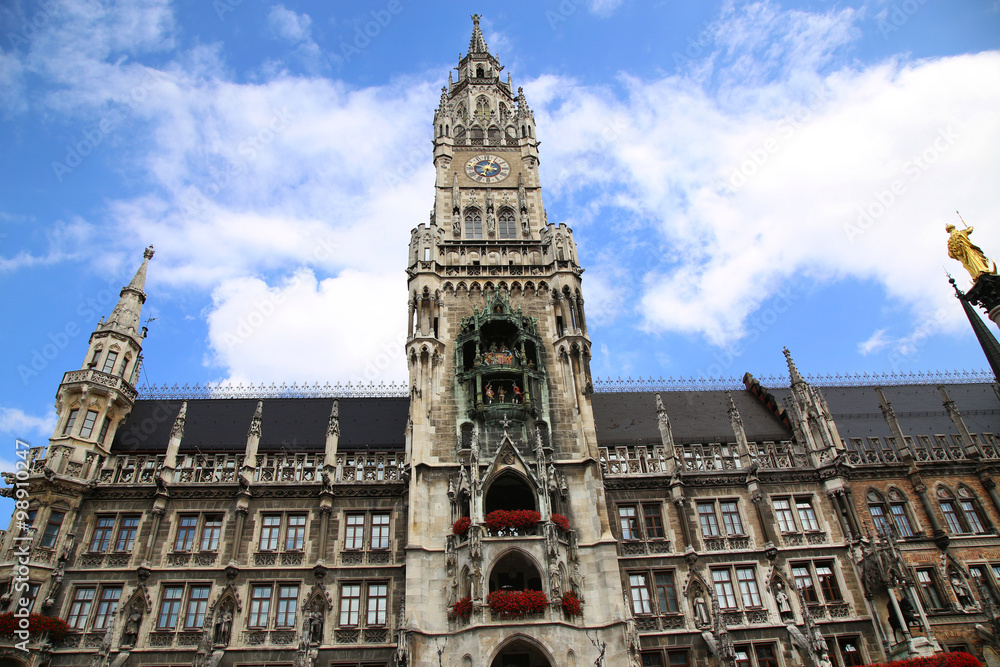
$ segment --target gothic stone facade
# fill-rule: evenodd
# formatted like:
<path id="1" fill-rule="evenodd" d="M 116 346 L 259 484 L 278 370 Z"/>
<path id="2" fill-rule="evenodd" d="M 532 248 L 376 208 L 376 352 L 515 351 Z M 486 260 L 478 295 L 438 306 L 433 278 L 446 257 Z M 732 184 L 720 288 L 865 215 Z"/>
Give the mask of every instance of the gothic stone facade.
<path id="1" fill-rule="evenodd" d="M 26 654 L 8 640 L 0 650 L 0 665 L 388 666 L 437 664 L 502 667 L 585 665 L 843 666 L 961 647 L 979 654 L 992 650 L 1000 562 L 997 535 L 998 398 L 992 385 L 815 388 L 803 380 L 787 352 L 789 387 L 764 387 L 751 376 L 729 391 L 594 387 L 580 268 L 572 229 L 546 221 L 533 113 L 486 45 L 475 18 L 470 47 L 442 95 L 434 120 L 435 198 L 430 220 L 412 230 L 409 258 L 408 384 L 401 395 L 360 395 L 357 390 L 216 397 L 151 392 L 140 399 L 134 386 L 144 333 L 138 325 L 151 249 L 111 315 L 97 325 L 81 368 L 65 374 L 57 392 L 58 424 L 47 447 L 33 449 L 9 493 L 26 495 L 0 548 L 1 605 L 67 620 L 66 636 L 32 632 Z"/>

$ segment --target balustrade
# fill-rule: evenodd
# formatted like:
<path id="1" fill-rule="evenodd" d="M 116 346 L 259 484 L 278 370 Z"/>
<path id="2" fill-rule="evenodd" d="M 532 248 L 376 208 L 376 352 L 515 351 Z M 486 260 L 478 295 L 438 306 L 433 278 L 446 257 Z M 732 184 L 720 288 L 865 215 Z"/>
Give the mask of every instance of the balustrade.
<path id="1" fill-rule="evenodd" d="M 404 454 L 396 452 L 375 453 L 346 452 L 337 454 L 336 465 L 336 482 L 368 483 L 392 482 L 401 480 L 404 467 Z"/>
<path id="2" fill-rule="evenodd" d="M 324 456 L 319 454 L 271 454 L 257 454 L 254 482 L 312 482 L 318 480 L 324 463 Z"/>
<path id="3" fill-rule="evenodd" d="M 175 480 L 180 483 L 220 483 L 235 482 L 237 473 L 244 464 L 244 455 L 230 454 L 198 455 L 184 454 L 179 463 Z"/>

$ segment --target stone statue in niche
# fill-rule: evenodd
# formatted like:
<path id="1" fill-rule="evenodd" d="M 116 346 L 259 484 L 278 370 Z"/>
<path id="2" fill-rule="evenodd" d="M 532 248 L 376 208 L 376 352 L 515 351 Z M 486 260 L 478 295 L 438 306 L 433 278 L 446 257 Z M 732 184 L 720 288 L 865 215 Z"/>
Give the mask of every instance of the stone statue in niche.
<path id="1" fill-rule="evenodd" d="M 951 572 L 950 582 L 954 591 L 960 607 L 964 608 L 973 607 L 975 604 L 972 597 L 971 592 L 967 584 L 959 577 L 957 573 Z"/>
<path id="2" fill-rule="evenodd" d="M 214 636 L 214 645 L 229 646 L 233 619 L 233 614 L 229 606 L 224 606 L 215 625 Z"/>
<path id="3" fill-rule="evenodd" d="M 559 597 L 561 594 L 561 579 L 558 564 L 555 560 L 552 560 L 549 565 L 548 574 L 549 578 L 550 594 L 553 599 Z"/>
<path id="4" fill-rule="evenodd" d="M 124 628 L 121 642 L 122 646 L 135 646 L 137 641 L 142 617 L 142 613 L 139 607 L 134 604 L 129 610 L 127 619 Z"/>
<path id="5" fill-rule="evenodd" d="M 321 644 L 323 640 L 324 620 L 324 615 L 321 604 L 318 600 L 314 604 L 312 610 L 309 615 L 309 621 L 310 641 L 314 644 Z"/>
<path id="6" fill-rule="evenodd" d="M 700 628 L 711 626 L 711 618 L 708 609 L 707 603 L 700 589 L 696 594 L 693 600 L 694 613 L 696 625 Z"/>
<path id="7" fill-rule="evenodd" d="M 782 621 L 794 621 L 794 615 L 790 603 L 790 599 L 784 589 L 783 583 L 779 580 L 774 583 L 774 596 L 778 609 L 780 617 Z"/>

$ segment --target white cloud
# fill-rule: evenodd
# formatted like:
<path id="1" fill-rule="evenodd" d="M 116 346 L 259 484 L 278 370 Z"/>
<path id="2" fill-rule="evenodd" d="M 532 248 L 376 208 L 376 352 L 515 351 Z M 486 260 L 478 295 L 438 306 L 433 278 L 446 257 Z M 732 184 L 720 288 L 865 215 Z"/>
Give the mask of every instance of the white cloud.
<path id="1" fill-rule="evenodd" d="M 273 287 L 256 278 L 228 279 L 213 292 L 213 310 L 208 314 L 209 336 L 214 355 L 210 361 L 226 370 L 227 378 L 235 382 L 259 382 L 282 381 L 292 378 L 302 382 L 325 382 L 333 378 L 355 382 L 377 382 L 405 381 L 406 375 L 403 335 L 405 331 L 406 289 L 397 276 L 347 270 L 335 277 L 319 281 L 310 270 L 301 270 Z"/>
<path id="2" fill-rule="evenodd" d="M 16 438 L 29 442 L 36 446 L 40 446 L 52 433 L 56 423 L 56 413 L 50 408 L 43 416 L 29 414 L 18 408 L 0 407 L 0 434 L 3 434 L 5 440 Z"/>
<path id="3" fill-rule="evenodd" d="M 591 0 L 590 5 L 590 11 L 599 16 L 608 16 L 611 14 L 622 4 L 623 0 Z"/>
<path id="4" fill-rule="evenodd" d="M 276 36 L 293 43 L 311 40 L 311 25 L 312 21 L 308 14 L 299 14 L 279 4 L 272 6 L 267 18 L 269 26 Z"/>
<path id="5" fill-rule="evenodd" d="M 886 334 L 886 329 L 877 329 L 867 340 L 863 341 L 858 344 L 858 349 L 861 354 L 865 356 L 873 352 L 877 352 L 890 344 L 891 340 Z"/>

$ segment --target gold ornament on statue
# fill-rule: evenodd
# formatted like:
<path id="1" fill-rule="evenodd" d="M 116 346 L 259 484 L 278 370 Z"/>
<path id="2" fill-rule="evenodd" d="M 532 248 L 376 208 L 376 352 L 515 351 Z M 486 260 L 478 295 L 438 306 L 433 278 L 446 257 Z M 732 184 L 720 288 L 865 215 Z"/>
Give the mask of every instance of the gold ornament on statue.
<path id="1" fill-rule="evenodd" d="M 971 242 L 969 237 L 975 228 L 966 225 L 964 229 L 959 230 L 952 224 L 947 224 L 945 230 L 949 233 L 948 248 L 948 256 L 961 262 L 975 281 L 982 274 L 997 274 L 995 263 L 991 263 L 980 248 Z M 959 213 L 960 220 L 965 224 Z"/>

